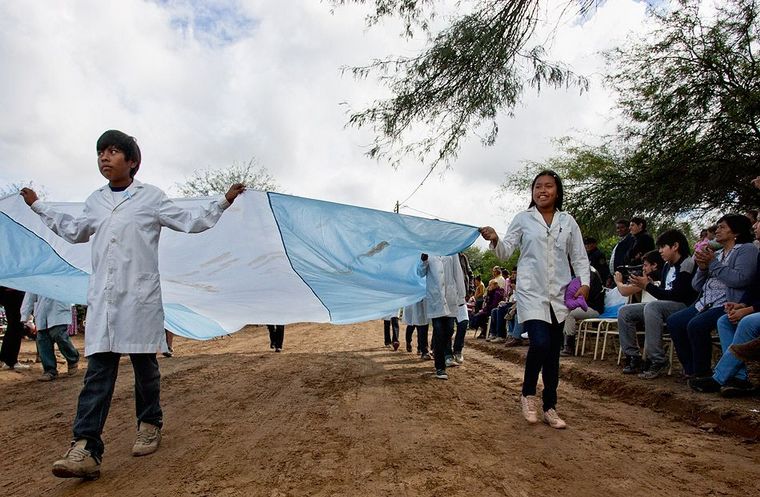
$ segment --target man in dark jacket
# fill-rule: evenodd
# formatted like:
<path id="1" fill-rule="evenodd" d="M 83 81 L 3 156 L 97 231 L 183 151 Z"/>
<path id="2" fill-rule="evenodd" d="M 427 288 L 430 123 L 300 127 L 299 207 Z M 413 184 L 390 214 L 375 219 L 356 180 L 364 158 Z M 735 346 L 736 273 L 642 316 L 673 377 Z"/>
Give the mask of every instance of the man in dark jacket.
<path id="1" fill-rule="evenodd" d="M 610 276 L 607 259 L 604 253 L 598 248 L 596 239 L 592 237 L 583 237 L 584 244 L 589 260 L 591 266 L 595 268 L 603 284 L 607 281 Z"/>
<path id="2" fill-rule="evenodd" d="M 638 265 L 642 264 L 643 255 L 650 251 L 655 249 L 655 243 L 653 238 L 647 231 L 647 224 L 645 219 L 638 217 L 633 217 L 630 222 L 629 229 L 634 238 L 634 242 L 626 255 L 625 263 L 629 265 Z"/>
<path id="3" fill-rule="evenodd" d="M 662 280 L 659 286 L 644 276 L 631 275 L 629 281 L 644 290 L 657 300 L 651 302 L 624 305 L 620 310 L 618 316 L 618 324 L 621 346 L 628 362 L 623 373 L 629 374 L 638 373 L 642 366 L 641 355 L 636 337 L 636 324 L 643 321 L 645 330 L 645 351 L 651 365 L 638 376 L 645 379 L 654 379 L 666 372 L 669 366 L 662 344 L 662 337 L 665 320 L 672 314 L 691 305 L 697 295 L 691 284 L 692 277 L 695 267 L 694 261 L 690 256 L 690 248 L 684 234 L 677 230 L 668 230 L 658 237 L 657 244 L 660 254 L 665 262 L 662 274 Z"/>
<path id="4" fill-rule="evenodd" d="M 632 234 L 629 233 L 630 225 L 630 221 L 626 219 L 618 219 L 616 222 L 616 232 L 620 239 L 620 240 L 614 247 L 610 256 L 610 263 L 608 277 L 605 285 L 609 287 L 614 287 L 614 283 L 610 277 L 615 273 L 617 267 L 625 265 L 625 259 L 635 240 Z"/>

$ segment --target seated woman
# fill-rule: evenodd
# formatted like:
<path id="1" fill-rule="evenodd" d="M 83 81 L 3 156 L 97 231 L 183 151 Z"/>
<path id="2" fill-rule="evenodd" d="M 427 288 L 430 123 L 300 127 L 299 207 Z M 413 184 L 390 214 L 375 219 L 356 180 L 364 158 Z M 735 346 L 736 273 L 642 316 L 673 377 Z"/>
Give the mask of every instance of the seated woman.
<path id="1" fill-rule="evenodd" d="M 708 377 L 712 376 L 711 365 L 712 345 L 710 336 L 718 321 L 724 314 L 724 304 L 739 301 L 754 279 L 757 267 L 758 249 L 751 243 L 753 238 L 750 221 L 744 216 L 736 214 L 724 215 L 718 222 L 715 241 L 722 245 L 722 249 L 714 251 L 709 246 L 694 254 L 694 259 L 698 267 L 692 281 L 693 288 L 701 293 L 694 304 L 670 316 L 666 323 L 685 376 L 689 379 Z"/>
<path id="2" fill-rule="evenodd" d="M 504 299 L 504 288 L 500 287 L 496 279 L 493 279 L 489 282 L 483 308 L 473 316 L 474 328 L 479 328 L 481 331 L 477 338 L 485 338 L 486 334 L 486 327 L 492 310 L 497 307 L 499 303 Z"/>
<path id="3" fill-rule="evenodd" d="M 754 282 L 739 302 L 727 302 L 724 307 L 726 314 L 718 320 L 717 326 L 723 354 L 714 369 L 713 376 L 694 380 L 689 384 L 693 389 L 700 392 L 720 392 L 722 396 L 731 397 L 746 395 L 754 392 L 754 386 L 749 382 L 744 354 L 734 352 L 736 348 L 760 340 L 760 269 L 756 274 Z M 756 240 L 760 240 L 760 222 L 756 222 L 753 227 Z M 760 254 L 756 262 L 760 268 Z"/>

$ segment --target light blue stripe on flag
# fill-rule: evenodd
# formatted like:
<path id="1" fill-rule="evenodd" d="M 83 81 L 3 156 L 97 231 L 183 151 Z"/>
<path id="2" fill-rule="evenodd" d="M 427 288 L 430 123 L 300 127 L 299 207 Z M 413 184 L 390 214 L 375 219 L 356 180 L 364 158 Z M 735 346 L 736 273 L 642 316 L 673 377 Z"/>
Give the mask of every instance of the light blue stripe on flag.
<path id="1" fill-rule="evenodd" d="M 425 295 L 424 280 L 417 275 L 415 269 L 422 252 L 434 255 L 450 255 L 468 248 L 478 237 L 477 228 L 470 226 L 285 195 L 269 193 L 270 204 L 278 224 L 287 254 L 294 269 L 311 288 L 329 311 L 332 323 L 358 322 L 382 317 L 399 308 L 420 301 Z"/>

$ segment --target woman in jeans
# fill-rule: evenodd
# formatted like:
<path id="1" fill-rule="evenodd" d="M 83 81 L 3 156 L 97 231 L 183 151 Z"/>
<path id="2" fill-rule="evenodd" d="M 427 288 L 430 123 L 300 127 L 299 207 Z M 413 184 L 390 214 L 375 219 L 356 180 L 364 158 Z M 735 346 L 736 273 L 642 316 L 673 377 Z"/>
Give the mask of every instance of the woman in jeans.
<path id="1" fill-rule="evenodd" d="M 666 323 L 685 376 L 689 381 L 712 376 L 711 366 L 712 350 L 711 333 L 716 327 L 718 320 L 725 314 L 724 305 L 728 302 L 739 302 L 745 292 L 752 282 L 756 271 L 758 250 L 752 243 L 753 239 L 750 222 L 746 217 L 736 214 L 728 214 L 718 220 L 715 241 L 723 247 L 716 251 L 708 246 L 695 253 L 694 259 L 698 267 L 693 277 L 692 284 L 693 288 L 700 292 L 697 301 L 690 306 L 671 315 Z M 694 387 L 699 387 L 701 380 L 695 382 Z"/>
<path id="2" fill-rule="evenodd" d="M 562 210 L 563 190 L 559 176 L 554 171 L 544 170 L 535 177 L 531 186 L 532 200 L 528 209 L 516 215 L 504 236 L 500 238 L 493 228 L 489 226 L 479 229 L 482 235 L 491 245 L 500 259 L 508 259 L 515 250 L 519 249 L 520 284 L 516 287 L 516 300 L 518 319 L 529 336 L 530 344 L 526 361 L 521 403 L 523 416 L 530 424 L 538 421 L 536 391 L 539 372 L 543 379 L 543 421 L 555 428 L 565 428 L 566 424 L 557 414 L 556 409 L 560 351 L 563 345 L 563 324 L 568 312 L 564 299 L 565 290 L 571 279 L 569 260 L 575 274 L 581 279 L 581 286 L 575 295 L 588 299 L 590 279 L 589 262 L 578 225 L 572 216 Z"/>

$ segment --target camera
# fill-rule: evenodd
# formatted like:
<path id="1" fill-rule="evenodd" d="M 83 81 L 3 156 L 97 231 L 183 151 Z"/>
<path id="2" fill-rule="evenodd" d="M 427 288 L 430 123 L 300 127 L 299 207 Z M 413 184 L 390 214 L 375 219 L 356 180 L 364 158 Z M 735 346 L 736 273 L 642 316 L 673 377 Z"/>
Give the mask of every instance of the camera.
<path id="1" fill-rule="evenodd" d="M 624 279 L 625 279 L 632 275 L 639 276 L 643 276 L 643 265 L 623 265 L 617 267 L 616 270 L 621 273 Z"/>

